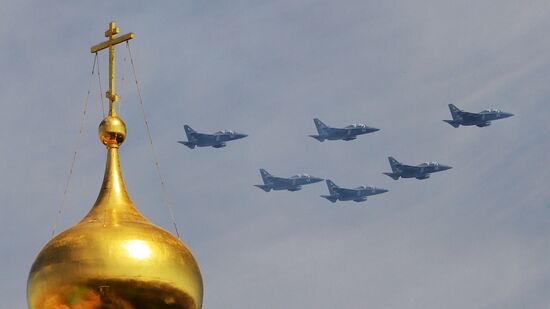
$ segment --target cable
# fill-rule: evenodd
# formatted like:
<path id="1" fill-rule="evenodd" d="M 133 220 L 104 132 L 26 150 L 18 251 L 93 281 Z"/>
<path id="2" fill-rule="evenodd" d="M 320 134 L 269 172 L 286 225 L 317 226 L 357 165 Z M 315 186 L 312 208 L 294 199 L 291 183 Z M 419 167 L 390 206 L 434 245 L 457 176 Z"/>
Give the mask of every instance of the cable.
<path id="1" fill-rule="evenodd" d="M 161 174 L 159 161 L 158 161 L 152 137 L 146 115 L 142 97 L 139 83 L 137 77 L 130 47 L 128 40 L 126 43 L 134 77 L 141 108 L 148 136 L 150 147 L 151 145 L 152 154 L 157 174 L 159 178 L 164 199 L 166 207 L 168 211 L 170 216 L 176 233 L 178 238 L 180 238 L 180 236 L 176 220 L 167 190 L 165 184 L 164 179 Z"/>
<path id="2" fill-rule="evenodd" d="M 104 100 L 103 98 L 104 94 L 102 88 L 101 78 L 100 69 L 99 58 L 97 58 L 97 53 L 96 51 L 97 65 L 98 77 L 99 89 L 101 101 L 102 111 L 103 117 L 107 116 L 106 115 L 105 113 Z"/>
<path id="3" fill-rule="evenodd" d="M 122 74 L 120 82 L 120 89 L 118 92 L 118 94 L 120 98 L 120 101 L 121 103 L 124 96 L 124 95 L 126 75 L 127 54 L 127 50 L 126 53 L 124 53 L 123 59 Z M 119 110 L 122 111 L 122 106 L 123 105 L 119 104 Z"/>
<path id="4" fill-rule="evenodd" d="M 75 150 L 73 156 L 66 182 L 60 206 L 58 210 L 57 215 L 52 228 L 51 238 L 54 238 L 58 223 L 63 212 L 65 205 L 66 198 L 73 173 L 74 168 L 77 157 L 81 139 L 84 131 L 84 122 L 86 117 L 88 106 L 89 99 L 91 92 L 91 87 L 92 79 L 94 74 L 96 63 L 98 64 L 98 74 L 99 72 L 99 68 L 98 57 L 97 52 L 95 55 L 87 93 L 84 101 L 84 105 L 82 113 L 79 133 L 76 142 Z"/>

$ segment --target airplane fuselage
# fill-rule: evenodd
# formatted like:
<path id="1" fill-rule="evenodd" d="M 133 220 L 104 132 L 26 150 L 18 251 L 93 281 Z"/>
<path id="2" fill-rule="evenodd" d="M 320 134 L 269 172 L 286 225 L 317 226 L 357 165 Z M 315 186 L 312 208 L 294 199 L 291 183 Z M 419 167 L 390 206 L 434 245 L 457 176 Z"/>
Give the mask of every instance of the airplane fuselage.
<path id="1" fill-rule="evenodd" d="M 499 110 L 492 109 L 483 111 L 478 113 L 466 112 L 460 109 L 452 104 L 449 104 L 449 108 L 453 119 L 451 120 L 443 120 L 447 123 L 456 128 L 460 126 L 472 126 L 485 127 L 490 125 L 491 121 L 508 118 L 514 115 L 510 113 L 503 112 Z"/>
<path id="2" fill-rule="evenodd" d="M 318 135 L 326 140 L 341 140 L 348 141 L 356 139 L 357 136 L 369 133 L 378 131 L 378 129 L 368 127 L 364 128 L 342 129 L 326 129 L 326 131 Z"/>
<path id="3" fill-rule="evenodd" d="M 271 187 L 273 191 L 274 190 L 281 190 L 296 191 L 301 190 L 302 186 L 305 185 L 315 183 L 323 180 L 319 179 L 304 178 L 286 178 L 274 177 L 268 182 L 264 184 Z"/>
<path id="4" fill-rule="evenodd" d="M 207 147 L 211 146 L 214 147 L 219 146 L 224 147 L 226 142 L 238 139 L 245 137 L 238 134 L 215 134 L 211 135 L 203 134 L 202 136 L 198 137 L 194 143 L 199 147 Z"/>
<path id="5" fill-rule="evenodd" d="M 337 186 L 330 180 L 326 180 L 327 185 L 330 195 L 321 195 L 321 197 L 325 198 L 333 203 L 337 201 L 350 201 L 361 202 L 366 201 L 368 196 L 370 196 L 388 192 L 388 190 L 380 188 L 372 187 L 364 187 L 362 186 L 354 189 L 342 188 Z"/>
<path id="6" fill-rule="evenodd" d="M 337 195 L 333 195 L 340 201 L 352 201 L 359 202 L 366 201 L 368 196 L 379 194 L 384 193 L 382 192 L 373 193 L 375 192 L 368 190 L 354 190 L 355 192 L 344 193 L 340 192 L 339 191 Z"/>
<path id="7" fill-rule="evenodd" d="M 398 169 L 397 175 L 398 173 L 401 178 L 410 178 L 425 179 L 429 178 L 429 174 L 446 170 L 451 168 L 448 166 L 441 165 L 431 166 L 415 166 L 401 165 Z"/>
<path id="8" fill-rule="evenodd" d="M 338 128 L 330 127 L 320 121 L 319 119 L 315 118 L 314 121 L 318 134 L 319 135 L 310 135 L 310 137 L 314 138 L 321 142 L 328 140 L 341 140 L 348 141 L 353 140 L 357 138 L 357 136 L 373 132 L 379 131 L 379 129 L 377 128 L 367 126 L 364 124 L 356 124 L 347 126 L 343 128 Z"/>
<path id="9" fill-rule="evenodd" d="M 290 177 L 289 178 L 279 177 L 274 176 L 270 174 L 261 168 L 260 172 L 263 180 L 263 185 L 254 185 L 267 192 L 271 190 L 277 191 L 281 190 L 296 191 L 301 190 L 303 185 L 306 185 L 316 183 L 321 181 L 324 179 L 304 174 Z"/>
<path id="10" fill-rule="evenodd" d="M 198 133 L 189 127 L 190 126 L 185 125 L 186 134 L 188 138 L 188 141 L 177 141 L 180 143 L 192 149 L 196 147 L 209 147 L 220 148 L 225 147 L 227 142 L 243 138 L 248 136 L 245 134 L 239 133 L 232 131 L 220 131 L 213 134 Z"/>
<path id="11" fill-rule="evenodd" d="M 502 115 L 505 113 L 493 113 L 489 112 L 491 113 L 478 113 L 479 117 L 463 116 L 461 122 L 460 120 L 460 125 L 465 126 L 487 126 L 489 125 L 491 121 L 506 118 L 510 116 L 506 116 Z"/>
<path id="12" fill-rule="evenodd" d="M 425 179 L 429 178 L 431 173 L 441 172 L 452 168 L 453 167 L 441 164 L 434 162 L 428 162 L 420 164 L 415 166 L 403 164 L 399 162 L 392 157 L 388 158 L 392 172 L 388 172 L 382 173 L 388 176 L 395 180 L 402 178 L 408 178 Z"/>

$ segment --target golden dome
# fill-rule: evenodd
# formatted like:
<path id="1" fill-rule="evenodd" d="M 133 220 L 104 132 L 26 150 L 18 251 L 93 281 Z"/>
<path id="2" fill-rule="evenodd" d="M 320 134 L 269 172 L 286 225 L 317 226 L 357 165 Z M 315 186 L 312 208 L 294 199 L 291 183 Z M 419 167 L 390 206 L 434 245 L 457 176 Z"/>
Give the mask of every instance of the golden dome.
<path id="1" fill-rule="evenodd" d="M 138 309 L 168 308 L 199 309 L 202 305 L 202 280 L 199 268 L 189 249 L 177 238 L 149 221 L 137 210 L 128 195 L 121 174 L 118 153 L 118 148 L 123 141 L 126 133 L 124 122 L 113 112 L 104 119 L 99 128 L 99 138 L 107 148 L 107 159 L 104 179 L 98 198 L 90 212 L 76 225 L 61 233 L 47 243 L 38 255 L 30 271 L 27 288 L 27 297 L 29 308 L 36 309 L 101 309 L 105 308 Z"/>

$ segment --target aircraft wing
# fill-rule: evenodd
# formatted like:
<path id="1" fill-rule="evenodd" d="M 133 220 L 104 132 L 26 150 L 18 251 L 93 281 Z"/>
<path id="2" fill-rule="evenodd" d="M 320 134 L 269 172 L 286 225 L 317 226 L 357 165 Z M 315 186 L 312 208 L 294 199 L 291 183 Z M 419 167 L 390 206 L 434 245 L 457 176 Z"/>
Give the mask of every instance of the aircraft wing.
<path id="1" fill-rule="evenodd" d="M 402 171 L 407 172 L 414 172 L 418 171 L 423 167 L 418 166 L 404 165 L 403 164 L 398 168 Z"/>
<path id="2" fill-rule="evenodd" d="M 193 132 L 193 136 L 197 139 L 205 139 L 213 137 L 214 136 L 210 134 L 200 133 L 195 132 L 194 134 Z"/>
<path id="3" fill-rule="evenodd" d="M 482 117 L 482 115 L 478 113 L 465 112 L 461 112 L 461 116 L 464 118 L 477 119 Z"/>
<path id="4" fill-rule="evenodd" d="M 278 177 L 272 176 L 271 179 L 273 182 L 276 182 L 288 184 L 292 184 L 293 180 L 293 179 Z"/>
<path id="5" fill-rule="evenodd" d="M 326 130 L 330 133 L 344 133 L 348 131 L 350 129 L 340 128 L 329 128 Z"/>
<path id="6" fill-rule="evenodd" d="M 338 188 L 337 190 L 340 194 L 345 195 L 356 195 L 359 190 L 353 189 L 342 188 Z"/>

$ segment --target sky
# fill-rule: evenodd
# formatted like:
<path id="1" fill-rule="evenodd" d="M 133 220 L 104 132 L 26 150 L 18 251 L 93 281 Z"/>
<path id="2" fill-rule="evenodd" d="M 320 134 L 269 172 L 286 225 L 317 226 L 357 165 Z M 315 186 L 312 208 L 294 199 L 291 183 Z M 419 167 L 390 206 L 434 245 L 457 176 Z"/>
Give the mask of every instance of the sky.
<path id="1" fill-rule="evenodd" d="M 550 3 L 546 1 L 485 0 L 355 1 L 290 0 L 272 1 L 82 1 L 3 1 L 0 13 L 0 40 L 4 42 L 0 59 L 1 151 L 0 299 L 4 308 L 26 308 L 26 280 L 32 262 L 49 239 L 55 222 L 61 231 L 73 225 L 88 212 L 97 197 L 104 172 L 105 152 L 96 135 L 102 116 L 97 75 L 93 77 L 84 131 L 77 149 L 82 112 L 94 61 L 89 47 L 104 40 L 103 33 L 114 19 L 124 33 L 132 31 L 137 35 L 130 43 L 152 136 L 183 241 L 190 247 L 201 268 L 204 284 L 204 308 L 390 308 L 499 308 L 550 308 L 550 136 L 550 58 Z M 118 48 L 119 113 L 127 124 L 128 136 L 120 151 L 124 179 L 134 203 L 148 219 L 174 233 L 155 170 L 126 49 Z M 343 187 L 373 185 L 390 190 L 363 203 L 343 202 L 333 204 L 318 196 L 328 192 L 324 183 L 313 184 L 297 192 L 264 192 L 252 186 L 260 183 L 259 167 L 281 177 L 303 172 L 332 180 Z M 465 127 L 455 129 L 440 120 L 449 119 L 448 102 L 472 112 L 494 107 L 516 115 L 485 128 Z M 380 173 L 389 171 L 387 157 L 391 155 L 407 164 L 435 161 L 455 167 L 423 181 L 406 179 L 395 181 Z M 228 144 L 227 148 L 188 149 L 175 141 L 185 140 L 184 123 L 203 133 L 230 128 L 250 136 Z M 350 142 L 318 142 L 306 135 L 315 134 L 314 117 L 336 127 L 360 122 L 382 129 Z M 79 153 L 61 217 L 57 215 L 75 148 Z M 104 52 L 99 57 L 104 92 L 108 60 Z"/>

